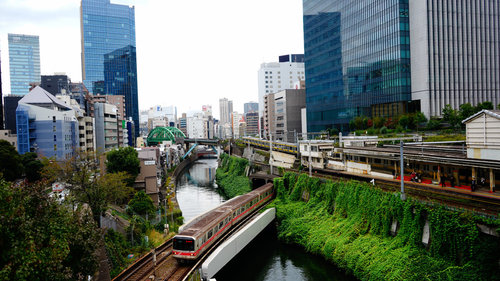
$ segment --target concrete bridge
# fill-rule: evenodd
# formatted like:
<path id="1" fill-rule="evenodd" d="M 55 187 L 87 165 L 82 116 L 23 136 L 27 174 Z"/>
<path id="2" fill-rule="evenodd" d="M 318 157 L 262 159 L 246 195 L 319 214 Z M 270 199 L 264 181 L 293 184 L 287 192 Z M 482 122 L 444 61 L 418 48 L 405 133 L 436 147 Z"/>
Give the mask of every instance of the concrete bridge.
<path id="1" fill-rule="evenodd" d="M 186 148 L 187 153 L 183 156 L 183 160 L 184 159 L 190 155 L 195 148 L 199 145 L 203 145 L 209 148 L 202 153 L 205 155 L 213 155 L 213 154 L 217 155 L 217 152 L 218 140 L 210 139 L 183 139 L 182 141 L 184 144 Z"/>
<path id="2" fill-rule="evenodd" d="M 214 281 L 216 280 L 211 278 L 230 261 L 263 230 L 275 219 L 276 213 L 275 208 L 272 208 L 259 215 L 236 234 L 227 240 L 216 249 L 203 263 L 201 268 L 203 281 Z"/>

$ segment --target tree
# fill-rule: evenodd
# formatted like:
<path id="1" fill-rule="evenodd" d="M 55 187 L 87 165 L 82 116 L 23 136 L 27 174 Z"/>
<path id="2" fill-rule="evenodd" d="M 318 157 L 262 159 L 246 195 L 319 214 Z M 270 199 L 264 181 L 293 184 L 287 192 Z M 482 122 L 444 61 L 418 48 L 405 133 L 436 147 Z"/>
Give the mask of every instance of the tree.
<path id="1" fill-rule="evenodd" d="M 130 201 L 128 205 L 132 211 L 140 215 L 146 215 L 146 214 L 150 215 L 154 214 L 155 209 L 156 209 L 151 198 L 145 192 L 141 190 L 141 191 L 137 192 L 134 196 Z"/>
<path id="2" fill-rule="evenodd" d="M 132 147 L 125 147 L 110 151 L 106 156 L 107 160 L 106 165 L 107 171 L 111 173 L 122 172 L 126 172 L 130 175 L 130 179 L 127 182 L 130 187 L 134 184 L 136 178 L 140 171 L 140 162 L 137 151 Z"/>
<path id="3" fill-rule="evenodd" d="M 13 181 L 20 178 L 23 172 L 23 167 L 21 162 L 21 158 L 14 146 L 12 146 L 9 142 L 4 140 L 0 140 L 0 178 L 3 174 L 3 178 L 8 181 Z"/>
<path id="4" fill-rule="evenodd" d="M 464 103 L 466 104 L 461 104 L 459 108 L 460 109 L 459 112 L 460 120 L 464 120 L 479 111 L 478 108 L 473 107 L 470 103 Z"/>
<path id="5" fill-rule="evenodd" d="M 94 274 L 98 264 L 96 253 L 96 249 L 100 238 L 100 234 L 95 223 L 88 212 L 81 208 L 74 211 L 63 203 L 58 202 L 48 194 L 46 185 L 41 182 L 31 185 L 16 187 L 0 180 L 0 246 L 2 250 L 0 256 L 0 280 L 87 280 L 86 276 Z"/>
<path id="6" fill-rule="evenodd" d="M 426 124 L 428 120 L 426 117 L 422 112 L 417 112 L 414 117 L 415 126 L 417 127 L 421 124 L 425 126 L 425 122 Z"/>
<path id="7" fill-rule="evenodd" d="M 93 216 L 98 225 L 100 222 L 100 217 L 110 203 L 120 202 L 129 196 L 131 189 L 125 183 L 129 176 L 126 172 L 101 174 L 98 159 L 100 158 L 88 153 L 82 152 L 77 154 L 62 165 L 60 171 L 59 179 L 68 184 L 68 188 L 74 197 L 76 202 L 88 204 L 92 211 Z"/>
<path id="8" fill-rule="evenodd" d="M 41 161 L 37 159 L 37 154 L 33 152 L 29 152 L 24 154 L 21 156 L 22 165 L 23 165 L 26 178 L 29 182 L 39 181 L 42 177 L 41 175 L 44 165 Z"/>
<path id="9" fill-rule="evenodd" d="M 411 123 L 411 121 L 408 115 L 402 115 L 399 119 L 399 125 L 405 129 L 409 128 L 408 127 Z"/>
<path id="10" fill-rule="evenodd" d="M 452 128 L 458 128 L 460 125 L 460 119 L 459 112 L 458 112 L 452 108 L 448 103 L 442 110 L 443 120 L 449 123 Z"/>
<path id="11" fill-rule="evenodd" d="M 373 125 L 375 128 L 379 128 L 383 127 L 386 120 L 384 119 L 386 118 L 380 117 L 377 117 L 373 118 Z"/>
<path id="12" fill-rule="evenodd" d="M 486 102 L 480 103 L 476 106 L 476 112 L 478 112 L 484 109 L 491 110 L 495 109 L 494 108 L 494 107 L 493 103 L 489 101 L 484 101 Z"/>

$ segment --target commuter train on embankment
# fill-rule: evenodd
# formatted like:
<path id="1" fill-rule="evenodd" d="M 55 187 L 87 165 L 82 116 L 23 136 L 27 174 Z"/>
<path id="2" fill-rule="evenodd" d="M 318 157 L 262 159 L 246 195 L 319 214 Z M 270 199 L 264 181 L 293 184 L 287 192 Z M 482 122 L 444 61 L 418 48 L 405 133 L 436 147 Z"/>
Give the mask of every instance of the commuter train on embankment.
<path id="1" fill-rule="evenodd" d="M 266 202 L 272 199 L 273 195 L 273 184 L 268 183 L 246 194 L 234 198 L 224 203 L 212 210 L 195 218 L 179 228 L 179 233 L 173 238 L 173 256 L 180 261 L 191 260 L 196 260 L 227 231 L 234 225 L 250 214 L 254 210 Z"/>

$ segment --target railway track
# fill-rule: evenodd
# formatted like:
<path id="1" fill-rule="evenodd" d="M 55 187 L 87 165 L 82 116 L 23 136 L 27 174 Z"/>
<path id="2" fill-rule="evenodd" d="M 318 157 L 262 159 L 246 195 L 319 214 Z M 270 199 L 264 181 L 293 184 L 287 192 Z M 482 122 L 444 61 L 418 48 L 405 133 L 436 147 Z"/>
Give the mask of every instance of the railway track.
<path id="1" fill-rule="evenodd" d="M 120 281 L 124 280 L 137 281 L 151 280 L 174 281 L 187 280 L 187 277 L 193 273 L 196 269 L 200 267 L 204 260 L 226 239 L 233 235 L 253 219 L 268 203 L 266 203 L 255 210 L 227 232 L 207 251 L 201 256 L 195 264 L 181 264 L 171 255 L 172 249 L 172 239 L 170 239 L 135 262 L 113 279 L 113 281 Z M 156 253 L 156 267 L 154 264 L 154 256 Z"/>
<path id="2" fill-rule="evenodd" d="M 139 259 L 119 274 L 119 275 L 112 279 L 112 281 L 133 280 L 148 280 L 152 271 L 154 274 L 154 266 L 153 259 L 156 254 L 156 262 L 157 266 L 162 263 L 170 256 L 172 249 L 172 245 L 173 239 L 169 239 L 161 245 Z"/>
<path id="3" fill-rule="evenodd" d="M 471 193 L 459 193 L 445 189 L 437 189 L 431 186 L 424 184 L 404 181 L 405 192 L 415 199 L 427 204 L 437 204 L 444 205 L 450 208 L 457 209 L 465 209 L 483 216 L 493 217 L 497 217 L 500 212 L 500 201 L 492 198 L 485 197 L 483 198 Z M 330 170 L 324 169 L 313 169 L 318 172 L 313 176 L 329 179 L 343 180 L 352 179 L 367 182 L 371 181 L 374 177 L 359 175 L 351 175 Z M 386 179 L 380 178 L 376 178 L 376 186 L 386 191 L 393 192 L 400 192 L 400 181 Z"/>
<path id="4" fill-rule="evenodd" d="M 486 197 L 481 197 L 476 194 L 465 191 L 462 193 L 445 188 L 435 188 L 425 184 L 409 182 L 405 181 L 405 190 L 408 195 L 426 204 L 437 204 L 444 205 L 453 209 L 465 209 L 483 216 L 497 218 L 500 211 L 500 200 Z M 364 182 L 370 182 L 374 177 L 370 176 L 349 174 L 344 172 L 327 169 L 319 169 L 313 168 L 313 176 L 326 179 L 339 180 L 356 180 Z M 375 177 L 376 185 L 377 187 L 390 192 L 400 192 L 400 181 L 378 178 Z M 269 163 L 257 162 L 253 162 L 256 164 L 269 167 Z M 284 169 L 287 171 L 297 173 L 299 172 L 293 169 Z"/>

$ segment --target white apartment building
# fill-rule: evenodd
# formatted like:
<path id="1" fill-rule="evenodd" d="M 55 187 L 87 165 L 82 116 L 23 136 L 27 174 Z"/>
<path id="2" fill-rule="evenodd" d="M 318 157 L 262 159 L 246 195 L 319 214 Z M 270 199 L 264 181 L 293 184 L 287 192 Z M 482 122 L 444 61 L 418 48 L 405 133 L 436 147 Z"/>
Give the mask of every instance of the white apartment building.
<path id="1" fill-rule="evenodd" d="M 187 117 L 187 134 L 189 138 L 212 139 L 214 138 L 214 124 L 212 116 L 205 116 L 206 113 L 200 112 L 193 115 L 194 116 Z"/>
<path id="2" fill-rule="evenodd" d="M 295 55 L 290 55 L 279 56 L 279 62 L 262 63 L 258 72 L 258 77 L 259 115 L 261 118 L 264 108 L 264 96 L 270 93 L 275 93 L 287 89 L 294 89 L 297 81 L 305 79 L 304 55 Z"/>
<path id="3" fill-rule="evenodd" d="M 232 101 L 227 99 L 228 98 L 221 98 L 223 99 L 219 99 L 220 113 L 220 124 L 222 125 L 226 124 L 231 123 L 231 114 L 233 110 L 233 103 Z"/>

